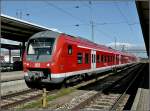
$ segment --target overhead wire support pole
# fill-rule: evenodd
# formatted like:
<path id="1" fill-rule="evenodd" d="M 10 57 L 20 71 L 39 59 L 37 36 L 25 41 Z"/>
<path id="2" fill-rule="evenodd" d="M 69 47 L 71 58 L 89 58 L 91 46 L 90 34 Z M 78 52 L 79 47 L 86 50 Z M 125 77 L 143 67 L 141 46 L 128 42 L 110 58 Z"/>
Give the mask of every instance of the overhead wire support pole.
<path id="1" fill-rule="evenodd" d="M 92 12 L 92 3 L 93 2 L 89 1 L 90 6 L 89 9 L 90 7 L 90 12 L 91 16 L 90 18 L 91 20 L 90 19 L 91 31 L 91 38 L 94 43 L 94 25 Z"/>
<path id="2" fill-rule="evenodd" d="M 94 43 L 94 25 L 92 20 L 91 22 L 91 34 L 92 40 Z"/>

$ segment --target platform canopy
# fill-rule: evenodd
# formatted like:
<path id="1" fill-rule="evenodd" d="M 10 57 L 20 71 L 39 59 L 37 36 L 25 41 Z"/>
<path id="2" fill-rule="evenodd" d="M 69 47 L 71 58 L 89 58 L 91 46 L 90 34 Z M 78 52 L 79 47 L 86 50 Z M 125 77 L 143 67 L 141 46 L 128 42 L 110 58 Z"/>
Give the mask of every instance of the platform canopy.
<path id="1" fill-rule="evenodd" d="M 3 38 L 16 41 L 21 42 L 26 42 L 29 38 L 30 37 L 34 34 L 41 31 L 50 30 L 56 30 L 52 28 L 49 28 L 39 25 L 29 22 L 22 20 L 12 17 L 11 17 L 7 15 L 1 14 L 1 34 L 2 38 Z"/>
<path id="2" fill-rule="evenodd" d="M 139 17 L 141 26 L 144 39 L 147 52 L 148 57 L 149 55 L 149 0 L 136 0 L 136 5 Z"/>
<path id="3" fill-rule="evenodd" d="M 10 50 L 17 50 L 21 48 L 21 46 L 20 45 L 16 45 L 8 44 L 1 43 L 1 48 L 4 48 Z"/>

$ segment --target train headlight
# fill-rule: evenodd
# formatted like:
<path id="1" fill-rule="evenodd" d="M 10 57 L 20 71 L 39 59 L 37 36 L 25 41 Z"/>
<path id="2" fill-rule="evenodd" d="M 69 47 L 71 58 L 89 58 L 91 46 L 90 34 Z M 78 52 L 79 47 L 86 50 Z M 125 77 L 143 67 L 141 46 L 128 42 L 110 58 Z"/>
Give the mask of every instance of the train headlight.
<path id="1" fill-rule="evenodd" d="M 27 66 L 29 66 L 29 63 L 26 63 Z"/>
<path id="2" fill-rule="evenodd" d="M 47 66 L 48 67 L 51 65 L 48 63 Z"/>

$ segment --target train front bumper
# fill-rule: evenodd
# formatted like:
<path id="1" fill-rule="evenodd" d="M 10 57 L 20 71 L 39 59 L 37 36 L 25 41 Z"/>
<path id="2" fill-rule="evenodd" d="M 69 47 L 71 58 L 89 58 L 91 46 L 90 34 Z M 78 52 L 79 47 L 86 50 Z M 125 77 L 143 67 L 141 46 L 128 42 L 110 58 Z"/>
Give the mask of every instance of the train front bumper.
<path id="1" fill-rule="evenodd" d="M 37 73 L 35 74 L 30 71 L 26 72 L 24 72 L 24 77 L 25 81 L 31 82 L 35 82 L 39 81 L 37 82 L 48 83 L 52 83 L 57 84 L 63 82 L 65 78 L 64 77 L 54 78 L 50 78 L 50 76 L 46 78 L 44 78 L 44 75 L 42 73 L 38 74 Z"/>

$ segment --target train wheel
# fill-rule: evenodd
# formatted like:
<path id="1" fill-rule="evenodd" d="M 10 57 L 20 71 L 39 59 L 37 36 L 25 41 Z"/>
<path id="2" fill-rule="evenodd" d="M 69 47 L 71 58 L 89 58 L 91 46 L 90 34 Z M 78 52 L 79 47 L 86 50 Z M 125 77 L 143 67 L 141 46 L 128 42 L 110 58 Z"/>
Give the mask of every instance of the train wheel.
<path id="1" fill-rule="evenodd" d="M 85 76 L 84 81 L 88 81 L 90 78 L 90 77 L 86 72 Z"/>

